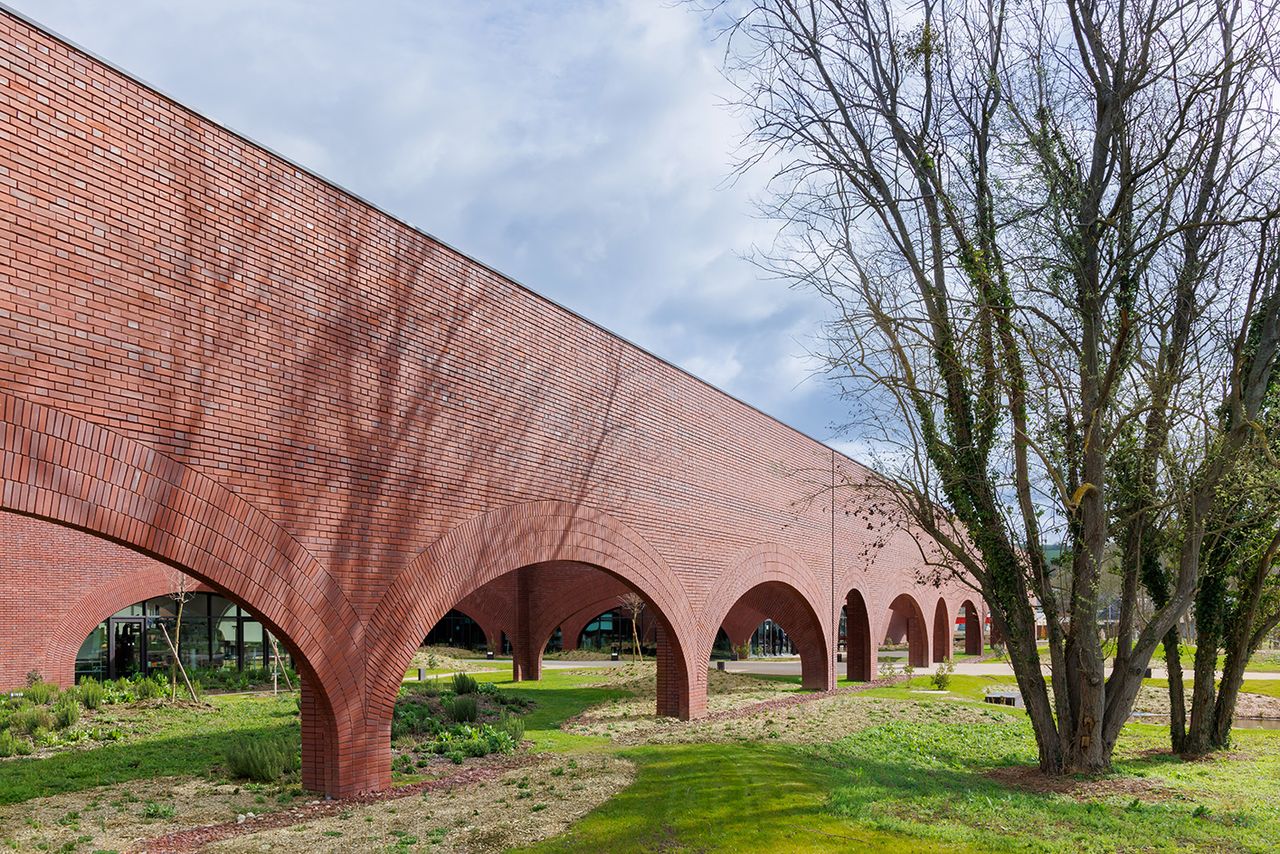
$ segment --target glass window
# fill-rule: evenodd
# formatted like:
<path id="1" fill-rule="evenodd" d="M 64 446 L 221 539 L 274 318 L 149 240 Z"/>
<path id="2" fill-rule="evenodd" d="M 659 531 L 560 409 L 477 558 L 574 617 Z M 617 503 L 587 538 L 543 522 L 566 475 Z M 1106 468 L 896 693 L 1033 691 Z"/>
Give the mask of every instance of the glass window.
<path id="1" fill-rule="evenodd" d="M 117 612 L 112 616 L 119 617 L 131 617 L 142 616 L 144 611 L 144 603 L 139 602 L 129 606 Z"/>
<path id="2" fill-rule="evenodd" d="M 76 680 L 88 677 L 92 677 L 101 681 L 107 677 L 108 651 L 108 628 L 107 623 L 103 622 L 91 632 L 82 645 L 77 655 L 75 665 L 75 676 Z"/>
<path id="3" fill-rule="evenodd" d="M 209 613 L 213 618 L 234 617 L 239 615 L 237 606 L 229 600 L 217 594 L 209 594 Z"/>
<path id="4" fill-rule="evenodd" d="M 266 649 L 264 633 L 261 623 L 251 620 L 242 620 L 242 631 L 243 669 L 260 668 L 266 667 Z"/>
<path id="5" fill-rule="evenodd" d="M 212 652 L 210 643 L 209 620 L 206 616 L 188 616 L 184 608 L 180 639 L 177 641 L 182 662 L 186 668 L 205 667 L 211 666 Z"/>
<path id="6" fill-rule="evenodd" d="M 212 667 L 233 668 L 239 667 L 238 641 L 237 631 L 238 620 L 233 617 L 220 620 L 216 623 Z"/>
<path id="7" fill-rule="evenodd" d="M 177 604 L 175 600 L 167 595 L 160 597 L 155 597 L 146 601 L 146 615 L 151 616 L 168 617 L 172 617 L 176 615 Z"/>

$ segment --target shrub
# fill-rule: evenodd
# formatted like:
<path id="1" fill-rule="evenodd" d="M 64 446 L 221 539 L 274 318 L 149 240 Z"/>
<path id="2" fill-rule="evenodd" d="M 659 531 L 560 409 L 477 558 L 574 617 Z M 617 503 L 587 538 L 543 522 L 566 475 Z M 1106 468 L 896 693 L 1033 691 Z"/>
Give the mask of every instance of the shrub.
<path id="1" fill-rule="evenodd" d="M 49 704 L 58 694 L 58 690 L 56 686 L 38 679 L 36 681 L 30 682 L 24 692 L 24 697 L 37 705 Z"/>
<path id="2" fill-rule="evenodd" d="M 54 723 L 52 715 L 47 707 L 25 704 L 14 711 L 10 718 L 10 728 L 18 733 L 34 736 L 37 731 L 51 729 Z"/>
<path id="3" fill-rule="evenodd" d="M 451 701 L 447 701 L 444 705 L 445 711 L 453 721 L 460 723 L 471 723 L 476 721 L 478 717 L 478 705 L 475 696 L 464 695 L 454 697 Z"/>
<path id="4" fill-rule="evenodd" d="M 234 777 L 247 779 L 259 782 L 274 782 L 285 774 L 298 772 L 301 765 L 300 749 L 296 739 L 291 737 L 259 738 L 247 738 L 241 737 L 232 741 L 225 751 L 224 757 L 228 772 Z"/>
<path id="5" fill-rule="evenodd" d="M 175 809 L 173 805 L 167 804 L 162 804 L 152 801 L 147 801 L 144 805 L 142 812 L 143 817 L 149 819 L 163 819 L 172 818 L 175 814 Z"/>
<path id="6" fill-rule="evenodd" d="M 948 689 L 950 684 L 955 667 L 952 661 L 947 660 L 940 663 L 934 673 L 930 678 L 932 683 L 937 690 L 944 691 Z"/>
<path id="7" fill-rule="evenodd" d="M 66 693 L 59 697 L 53 707 L 53 713 L 55 725 L 58 730 L 64 730 L 79 722 L 81 708 L 79 699 L 71 693 Z"/>
<path id="8" fill-rule="evenodd" d="M 426 703 L 418 702 L 402 702 L 396 704 L 393 714 L 392 729 L 392 739 L 410 735 L 435 735 L 442 727 L 440 722 L 433 716 L 429 707 Z"/>
<path id="9" fill-rule="evenodd" d="M 909 661 L 903 665 L 902 669 L 902 673 L 909 679 L 914 676 L 915 668 Z"/>
<path id="10" fill-rule="evenodd" d="M 18 750 L 18 744 L 16 739 L 11 730 L 6 729 L 0 732 L 0 758 L 6 758 L 14 755 Z"/>
<path id="11" fill-rule="evenodd" d="M 162 674 L 157 673 L 148 678 L 138 678 L 133 685 L 133 695 L 136 700 L 146 700 L 163 698 L 169 695 L 170 689 L 169 684 Z"/>
<path id="12" fill-rule="evenodd" d="M 466 673 L 458 673 L 454 675 L 452 680 L 454 693 L 459 696 L 473 694 L 479 690 L 479 683 L 475 678 Z"/>
<path id="13" fill-rule="evenodd" d="M 878 673 L 881 678 L 893 677 L 897 671 L 896 664 L 890 660 L 888 661 L 880 661 L 878 665 Z"/>
<path id="14" fill-rule="evenodd" d="M 83 680 L 77 688 L 78 697 L 84 708 L 91 710 L 99 710 L 105 699 L 105 688 L 95 679 L 90 677 Z"/>
<path id="15" fill-rule="evenodd" d="M 504 733 L 510 738 L 514 745 L 519 745 L 523 740 L 525 732 L 525 724 L 522 718 L 509 715 L 504 712 L 495 727 L 499 731 Z"/>

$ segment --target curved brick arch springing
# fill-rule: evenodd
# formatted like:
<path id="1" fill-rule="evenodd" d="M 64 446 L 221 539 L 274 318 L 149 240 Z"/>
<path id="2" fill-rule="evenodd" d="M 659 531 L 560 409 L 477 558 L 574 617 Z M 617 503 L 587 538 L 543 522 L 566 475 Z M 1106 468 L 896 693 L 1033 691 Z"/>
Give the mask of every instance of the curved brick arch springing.
<path id="1" fill-rule="evenodd" d="M 704 611 L 701 661 L 708 660 L 717 633 L 735 604 L 742 600 L 755 611 L 775 620 L 795 641 L 800 649 L 803 687 L 819 690 L 830 690 L 835 687 L 834 662 L 830 643 L 833 633 L 826 607 L 831 593 L 820 588 L 818 578 L 795 552 L 780 544 L 766 543 L 757 546 L 740 556 L 712 589 Z"/>
<path id="2" fill-rule="evenodd" d="M 432 626 L 449 608 L 483 585 L 529 567 L 560 561 L 582 564 L 611 574 L 639 592 L 652 605 L 659 620 L 659 713 L 684 718 L 701 716 L 705 709 L 705 661 L 691 657 L 699 629 L 682 584 L 659 554 L 625 524 L 596 509 L 561 501 L 543 501 L 509 506 L 476 517 L 441 537 L 405 567 L 382 598 L 371 622 L 371 712 L 389 721 L 400 677 L 423 633 L 422 626 Z"/>
<path id="3" fill-rule="evenodd" d="M 296 542 L 254 507 L 206 476 L 157 451 L 74 416 L 0 392 L 0 510 L 23 514 L 100 536 L 175 567 L 251 608 L 271 631 L 291 647 L 308 679 L 313 718 L 304 722 L 304 781 L 327 792 L 366 789 L 364 755 L 335 749 L 344 737 L 356 749 L 363 676 L 340 651 L 362 643 L 360 621 L 322 567 Z"/>
<path id="4" fill-rule="evenodd" d="M 918 600 L 912 593 L 900 593 L 889 605 L 884 637 L 895 643 L 905 641 L 908 646 L 908 661 L 915 668 L 927 667 L 930 663 L 929 625 L 926 621 L 925 613 Z"/>

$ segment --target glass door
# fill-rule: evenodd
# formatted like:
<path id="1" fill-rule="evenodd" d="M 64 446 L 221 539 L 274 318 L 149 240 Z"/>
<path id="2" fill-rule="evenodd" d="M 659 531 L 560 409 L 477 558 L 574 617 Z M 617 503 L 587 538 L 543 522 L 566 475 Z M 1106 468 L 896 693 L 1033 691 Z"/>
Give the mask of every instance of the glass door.
<path id="1" fill-rule="evenodd" d="M 144 657 L 143 620 L 112 618 L 110 622 L 110 630 L 109 634 L 110 646 L 109 678 L 126 678 L 142 672 Z"/>

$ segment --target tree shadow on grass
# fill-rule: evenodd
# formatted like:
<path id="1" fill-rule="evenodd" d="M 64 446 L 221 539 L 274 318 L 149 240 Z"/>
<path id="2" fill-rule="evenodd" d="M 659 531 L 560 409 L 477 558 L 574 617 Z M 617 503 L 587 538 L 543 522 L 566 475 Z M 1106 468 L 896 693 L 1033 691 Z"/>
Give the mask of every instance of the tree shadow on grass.
<path id="1" fill-rule="evenodd" d="M 209 719 L 210 731 L 106 744 L 85 749 L 72 749 L 46 757 L 9 759 L 0 764 L 0 804 L 10 804 L 53 795 L 135 780 L 169 776 L 203 776 L 222 763 L 226 749 L 234 740 L 278 737 L 292 735 L 300 739 L 296 713 L 273 712 L 263 716 L 268 720 L 258 725 L 217 729 L 219 720 Z"/>
<path id="2" fill-rule="evenodd" d="M 1133 846 L 1174 847 L 1199 844 L 1222 845 L 1225 833 L 1242 823 L 1238 815 L 1197 811 L 1198 802 L 1178 790 L 1144 779 L 1147 772 L 1169 763 L 1168 757 L 1154 756 L 1117 763 L 1117 774 L 1058 787 L 1022 785 L 1038 775 L 1022 772 L 1035 764 L 1035 752 L 1024 723 L 977 727 L 951 724 L 897 722 L 867 729 L 835 744 L 811 749 L 814 756 L 837 764 L 841 779 L 831 792 L 830 808 L 835 813 L 862 821 L 877 829 L 907 834 L 941 844 L 959 843 L 997 850 L 1029 845 L 1050 850 L 1109 851 Z"/>

